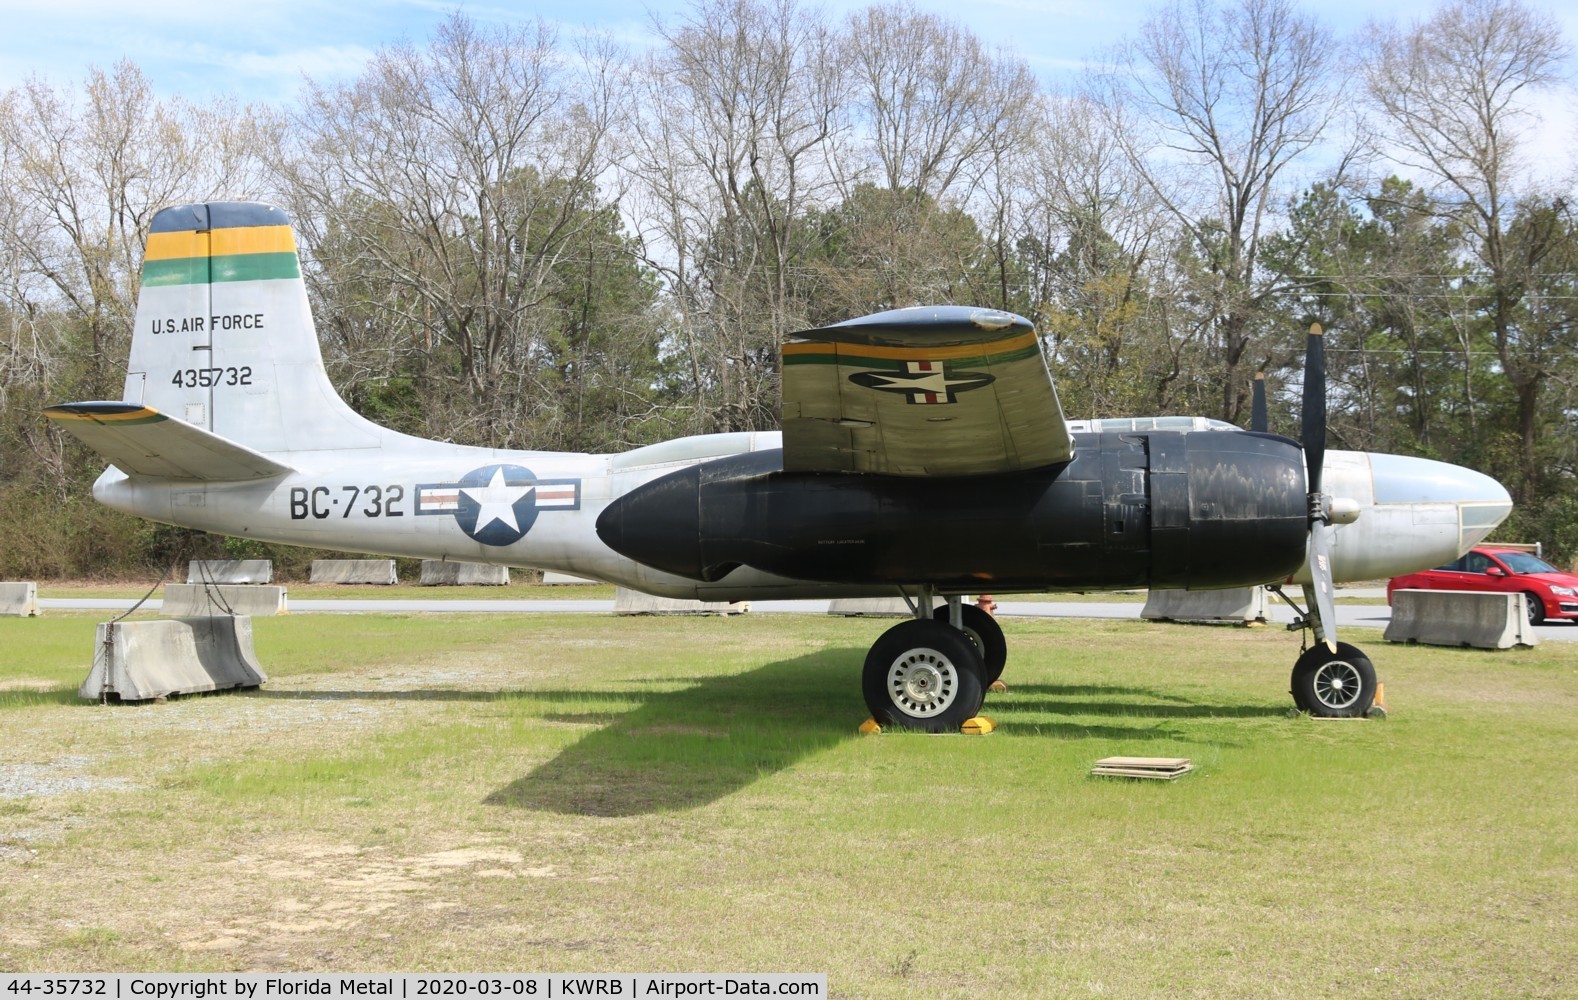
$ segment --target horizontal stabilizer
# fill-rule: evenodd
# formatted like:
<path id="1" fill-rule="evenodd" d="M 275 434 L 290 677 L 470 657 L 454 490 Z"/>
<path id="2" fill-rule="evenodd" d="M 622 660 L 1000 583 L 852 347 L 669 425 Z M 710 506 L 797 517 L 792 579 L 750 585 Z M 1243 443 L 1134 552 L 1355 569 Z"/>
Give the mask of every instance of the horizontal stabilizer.
<path id="1" fill-rule="evenodd" d="M 195 481 L 248 481 L 283 475 L 295 470 L 266 456 L 234 442 L 140 404 L 121 402 L 80 402 L 46 407 L 43 414 L 128 475 Z"/>

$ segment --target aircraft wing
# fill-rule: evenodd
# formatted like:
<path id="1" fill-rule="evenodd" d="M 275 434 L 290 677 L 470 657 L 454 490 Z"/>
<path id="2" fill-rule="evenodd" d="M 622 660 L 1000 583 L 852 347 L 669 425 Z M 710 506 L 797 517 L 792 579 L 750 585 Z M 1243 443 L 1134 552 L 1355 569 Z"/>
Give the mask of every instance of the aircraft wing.
<path id="1" fill-rule="evenodd" d="M 1014 472 L 1071 461 L 1073 443 L 1034 329 L 1028 320 L 1010 313 L 964 307 L 923 307 L 894 310 L 798 334 L 783 348 L 782 413 L 785 470 L 803 472 L 862 472 L 908 476 L 956 476 Z"/>
<path id="2" fill-rule="evenodd" d="M 201 481 L 248 481 L 282 475 L 294 469 L 244 446 L 140 404 L 121 402 L 82 402 L 45 407 L 43 414 L 127 474 L 159 478 Z"/>

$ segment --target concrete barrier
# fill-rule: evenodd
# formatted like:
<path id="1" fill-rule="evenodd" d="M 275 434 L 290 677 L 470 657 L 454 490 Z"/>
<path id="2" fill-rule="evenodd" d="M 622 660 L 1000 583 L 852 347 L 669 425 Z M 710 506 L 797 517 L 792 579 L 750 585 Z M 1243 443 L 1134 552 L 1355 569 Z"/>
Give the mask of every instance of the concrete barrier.
<path id="1" fill-rule="evenodd" d="M 543 585 L 599 585 L 603 581 L 552 571 L 544 571 L 542 581 Z"/>
<path id="2" fill-rule="evenodd" d="M 275 615 L 287 613 L 286 590 L 283 586 L 166 584 L 163 593 L 162 616 L 172 618 L 219 615 Z"/>
<path id="3" fill-rule="evenodd" d="M 856 617 L 911 617 L 913 613 L 906 601 L 898 597 L 886 598 L 842 599 L 830 601 L 828 611 L 829 615 Z"/>
<path id="4" fill-rule="evenodd" d="M 218 584 L 270 584 L 272 580 L 272 560 L 190 560 L 189 565 L 187 584 L 213 583 Z"/>
<path id="5" fill-rule="evenodd" d="M 419 586 L 453 586 L 460 585 L 501 586 L 510 584 L 510 567 L 482 564 L 425 559 L 421 563 Z"/>
<path id="6" fill-rule="evenodd" d="M 38 602 L 35 582 L 0 582 L 0 616 L 14 616 L 23 617 L 40 615 L 41 611 Z"/>
<path id="7" fill-rule="evenodd" d="M 615 615 L 727 615 L 750 611 L 750 602 L 708 602 L 659 597 L 619 586 L 616 590 L 614 609 Z"/>
<path id="8" fill-rule="evenodd" d="M 1525 594 L 1517 593 L 1398 590 L 1393 593 L 1392 615 L 1383 637 L 1390 642 L 1410 642 L 1447 646 L 1468 646 L 1487 649 L 1505 649 L 1517 646 L 1531 647 L 1538 644 L 1538 637 L 1528 622 Z"/>
<path id="9" fill-rule="evenodd" d="M 1262 587 L 1255 587 L 1194 591 L 1170 589 L 1150 589 L 1141 617 L 1147 620 L 1190 622 L 1265 622 L 1268 618 L 1266 590 Z"/>
<path id="10" fill-rule="evenodd" d="M 100 623 L 97 628 L 93 667 L 78 692 L 81 697 L 93 700 L 113 698 L 123 701 L 143 701 L 177 695 L 259 686 L 267 679 L 255 656 L 250 616 L 205 616 L 184 618 Z"/>
<path id="11" fill-rule="evenodd" d="M 314 560 L 311 565 L 309 582 L 314 584 L 323 583 L 378 585 L 394 585 L 397 581 L 395 560 Z"/>

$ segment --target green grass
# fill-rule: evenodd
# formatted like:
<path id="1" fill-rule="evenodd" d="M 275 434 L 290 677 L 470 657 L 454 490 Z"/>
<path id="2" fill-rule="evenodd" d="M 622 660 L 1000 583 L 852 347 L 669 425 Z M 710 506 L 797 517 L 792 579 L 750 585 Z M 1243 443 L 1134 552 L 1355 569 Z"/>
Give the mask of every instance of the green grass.
<path id="1" fill-rule="evenodd" d="M 1287 673 L 1298 644 L 1284 632 L 1101 621 L 1008 621 L 1010 691 L 987 704 L 1001 728 L 990 736 L 860 735 L 859 662 L 883 623 L 805 615 L 663 620 L 553 616 L 298 616 L 254 621 L 258 652 L 272 679 L 261 692 L 107 708 L 74 702 L 92 642 L 92 616 L 0 621 L 0 777 L 46 766 L 90 782 L 86 789 L 0 800 L 0 969 L 826 970 L 835 996 L 1558 996 L 1569 990 L 1578 946 L 1577 783 L 1578 644 L 1501 654 L 1384 645 L 1376 632 L 1350 634 L 1376 658 L 1393 714 L 1385 722 L 1318 722 L 1288 714 Z M 1112 754 L 1192 757 L 1198 770 L 1171 784 L 1091 778 L 1093 761 Z"/>

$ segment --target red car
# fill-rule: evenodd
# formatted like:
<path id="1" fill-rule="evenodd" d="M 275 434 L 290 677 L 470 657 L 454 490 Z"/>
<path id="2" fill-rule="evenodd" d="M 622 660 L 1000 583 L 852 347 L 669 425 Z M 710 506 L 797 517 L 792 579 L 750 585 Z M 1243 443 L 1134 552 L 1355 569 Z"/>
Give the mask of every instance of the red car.
<path id="1" fill-rule="evenodd" d="M 1486 545 L 1476 547 L 1452 563 L 1430 570 L 1393 578 L 1388 582 L 1387 597 L 1390 606 L 1394 590 L 1404 589 L 1509 592 L 1527 594 L 1528 617 L 1533 625 L 1548 619 L 1578 619 L 1578 576 L 1558 570 L 1528 551 Z"/>

